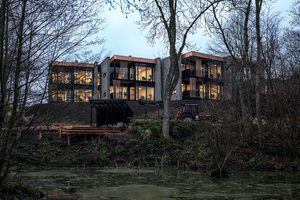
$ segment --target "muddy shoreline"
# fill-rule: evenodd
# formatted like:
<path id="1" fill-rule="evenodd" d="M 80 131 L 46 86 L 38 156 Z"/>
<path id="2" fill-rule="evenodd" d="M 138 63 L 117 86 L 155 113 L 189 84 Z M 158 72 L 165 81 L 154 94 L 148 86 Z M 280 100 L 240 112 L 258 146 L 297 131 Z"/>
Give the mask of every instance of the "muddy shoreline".
<path id="1" fill-rule="evenodd" d="M 39 140 L 38 131 L 34 132 L 21 138 L 22 142 L 17 145 L 13 153 L 13 157 L 12 166 L 36 166 L 59 167 L 101 167 L 105 166 L 120 167 L 155 167 L 159 168 L 172 167 L 183 169 L 202 170 L 206 172 L 214 170 L 212 163 L 213 155 L 208 144 L 203 136 L 198 138 L 191 136 L 179 139 L 172 139 L 169 141 L 163 141 L 159 138 L 152 138 L 145 140 L 142 136 L 135 133 L 135 130 L 130 129 L 127 131 L 115 134 L 103 135 L 100 139 L 95 136 L 88 135 L 85 142 L 82 135 L 70 135 L 71 145 L 67 146 L 67 137 L 63 135 L 60 139 L 57 132 L 44 132 L 43 137 Z M 260 148 L 254 137 L 250 139 L 245 143 L 234 148 L 234 155 L 228 164 L 228 170 L 260 170 L 264 171 L 281 170 L 286 170 L 292 172 L 299 171 L 300 167 L 299 159 L 291 161 L 290 159 L 284 156 L 274 147 L 264 148 Z"/>

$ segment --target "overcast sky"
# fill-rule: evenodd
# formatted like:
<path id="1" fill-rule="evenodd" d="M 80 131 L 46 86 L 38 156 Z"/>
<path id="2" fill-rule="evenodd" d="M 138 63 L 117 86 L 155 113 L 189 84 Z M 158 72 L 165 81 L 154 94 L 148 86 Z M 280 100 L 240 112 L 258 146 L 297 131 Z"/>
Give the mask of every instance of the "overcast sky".
<path id="1" fill-rule="evenodd" d="M 140 20 L 140 15 L 136 12 L 132 14 L 128 15 L 128 19 L 124 14 L 121 13 L 119 9 L 114 10 L 110 10 L 106 7 L 103 14 L 107 21 L 107 26 L 104 32 L 103 31 L 99 37 L 105 37 L 107 41 L 106 40 L 105 47 L 107 52 L 111 52 L 110 56 L 117 55 L 132 56 L 137 57 L 150 58 L 163 57 L 167 54 L 163 47 L 160 43 L 158 40 L 154 46 L 154 47 L 149 46 L 145 37 L 146 32 L 141 33 L 137 26 L 134 22 Z M 203 34 L 203 30 L 198 30 L 197 35 L 189 36 L 189 40 L 193 43 L 197 43 L 197 48 L 200 48 L 200 52 L 204 53 L 208 53 L 206 49 L 206 45 L 209 40 L 209 38 Z M 276 11 L 282 12 L 283 16 L 287 16 L 287 11 L 295 0 L 278 0 L 274 5 Z"/>

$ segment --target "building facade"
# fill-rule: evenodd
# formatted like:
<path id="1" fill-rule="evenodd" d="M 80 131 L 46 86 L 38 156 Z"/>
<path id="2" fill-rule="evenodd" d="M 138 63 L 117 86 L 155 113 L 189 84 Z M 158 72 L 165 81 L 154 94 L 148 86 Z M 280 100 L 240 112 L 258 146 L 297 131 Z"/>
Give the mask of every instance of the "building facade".
<path id="1" fill-rule="evenodd" d="M 91 96 L 94 99 L 113 99 L 136 100 L 163 101 L 164 91 L 168 69 L 170 65 L 170 58 L 158 58 L 152 59 L 115 55 L 112 57 L 106 57 L 99 65 L 97 62 L 93 64 L 73 62 L 53 62 L 50 73 L 49 96 L 49 100 L 53 102 L 87 102 Z M 225 58 L 197 52 L 189 52 L 182 55 L 181 64 L 179 66 L 180 72 L 179 80 L 172 94 L 172 100 L 193 99 L 212 99 L 221 100 L 230 98 L 230 93 L 226 93 L 226 87 L 231 83 L 226 80 L 226 74 L 224 68 L 226 60 Z"/>

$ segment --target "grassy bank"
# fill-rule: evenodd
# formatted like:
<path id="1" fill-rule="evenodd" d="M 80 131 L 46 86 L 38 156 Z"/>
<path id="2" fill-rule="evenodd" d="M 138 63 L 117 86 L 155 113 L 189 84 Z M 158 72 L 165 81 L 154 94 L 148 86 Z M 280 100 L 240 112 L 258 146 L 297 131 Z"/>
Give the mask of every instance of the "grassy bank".
<path id="1" fill-rule="evenodd" d="M 170 133 L 171 139 L 167 141 L 161 137 L 161 132 L 162 120 L 135 120 L 130 125 L 131 128 L 127 131 L 122 133 L 106 135 L 100 138 L 89 136 L 84 143 L 83 136 L 77 135 L 71 136 L 71 146 L 67 146 L 67 142 L 66 138 L 58 138 L 58 133 L 43 133 L 43 138 L 38 140 L 37 133 L 34 135 L 23 136 L 22 141 L 17 147 L 13 154 L 13 159 L 16 165 L 66 166 L 115 166 L 138 167 L 160 167 L 158 168 L 170 167 L 194 169 L 209 171 L 219 170 L 224 172 L 229 169 L 240 170 L 280 170 L 297 171 L 299 168 L 299 155 L 292 158 L 283 152 L 282 142 L 278 138 L 276 133 L 266 132 L 263 146 L 258 146 L 258 140 L 255 124 L 251 128 L 251 135 L 246 135 L 240 131 L 240 123 L 218 122 L 205 121 L 199 122 L 171 121 L 170 128 Z"/>

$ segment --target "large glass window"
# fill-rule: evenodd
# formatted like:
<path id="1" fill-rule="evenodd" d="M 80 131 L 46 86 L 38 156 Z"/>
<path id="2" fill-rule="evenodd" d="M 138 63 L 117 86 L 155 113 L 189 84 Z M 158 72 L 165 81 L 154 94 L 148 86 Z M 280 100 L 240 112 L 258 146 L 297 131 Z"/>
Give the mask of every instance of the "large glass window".
<path id="1" fill-rule="evenodd" d="M 217 66 L 216 65 L 212 65 L 211 72 L 211 78 L 213 79 L 217 79 Z"/>
<path id="2" fill-rule="evenodd" d="M 130 69 L 130 80 L 135 80 L 135 69 L 136 68 L 132 67 Z"/>
<path id="3" fill-rule="evenodd" d="M 205 98 L 205 85 L 203 84 L 204 85 L 199 85 L 199 97 L 201 98 Z"/>
<path id="4" fill-rule="evenodd" d="M 92 90 L 78 89 L 76 90 L 75 91 L 74 97 L 75 95 L 74 101 L 77 102 L 87 102 L 89 101 L 89 97 L 92 97 Z"/>
<path id="5" fill-rule="evenodd" d="M 136 98 L 138 100 L 146 100 L 147 96 L 147 92 L 146 87 L 142 86 L 137 86 L 136 89 L 137 87 Z"/>
<path id="6" fill-rule="evenodd" d="M 205 77 L 205 64 L 202 64 L 201 69 L 202 78 L 203 77 Z"/>
<path id="7" fill-rule="evenodd" d="M 120 86 L 122 87 L 115 86 L 115 90 L 116 94 L 114 96 L 114 86 L 110 86 L 110 98 L 113 99 L 125 99 L 125 100 L 129 99 L 128 87 L 126 86 Z"/>
<path id="8" fill-rule="evenodd" d="M 209 98 L 212 99 L 216 99 L 217 97 L 218 92 L 216 91 L 218 91 L 217 88 L 218 90 L 217 85 L 211 85 L 209 94 Z"/>
<path id="9" fill-rule="evenodd" d="M 117 68 L 116 66 L 115 71 L 116 69 L 116 75 L 117 79 L 128 79 L 128 68 Z"/>
<path id="10" fill-rule="evenodd" d="M 190 89 L 190 85 L 188 84 L 182 84 L 182 92 L 189 91 Z"/>
<path id="11" fill-rule="evenodd" d="M 222 76 L 222 67 L 220 66 L 209 64 L 208 67 L 208 78 L 212 79 L 216 79 L 221 80 Z"/>
<path id="12" fill-rule="evenodd" d="M 223 99 L 223 86 L 219 85 L 212 85 L 211 84 L 210 89 L 209 95 L 210 99 L 214 99 L 221 100 Z"/>
<path id="13" fill-rule="evenodd" d="M 181 70 L 184 71 L 185 71 L 185 64 L 181 64 Z"/>
<path id="14" fill-rule="evenodd" d="M 222 71 L 221 68 L 222 70 L 221 66 L 217 66 L 217 79 L 220 80 L 222 79 Z"/>
<path id="15" fill-rule="evenodd" d="M 71 73 L 69 72 L 52 72 L 52 83 L 59 83 L 66 84 L 70 84 L 71 80 Z"/>
<path id="16" fill-rule="evenodd" d="M 74 72 L 75 84 L 91 85 L 93 84 L 92 75 L 92 71 L 76 71 Z"/>
<path id="17" fill-rule="evenodd" d="M 136 67 L 136 80 L 141 81 L 146 81 L 147 74 L 146 71 L 146 67 Z"/>
<path id="18" fill-rule="evenodd" d="M 57 91 L 52 91 L 51 101 L 52 100 L 54 102 L 71 102 L 72 100 L 72 91 L 70 90 L 59 90 Z"/>
<path id="19" fill-rule="evenodd" d="M 147 87 L 147 100 L 154 100 L 154 87 Z"/>
<path id="20" fill-rule="evenodd" d="M 139 100 L 154 100 L 154 87 L 153 87 L 137 86 L 136 89 L 136 99 Z"/>
<path id="21" fill-rule="evenodd" d="M 135 100 L 136 95 L 136 91 L 135 93 L 136 90 L 135 87 L 130 87 L 130 100 Z"/>
<path id="22" fill-rule="evenodd" d="M 153 80 L 153 76 L 152 69 L 153 69 L 152 67 L 148 67 L 136 66 L 136 80 L 139 81 L 147 81 L 152 82 Z"/>

